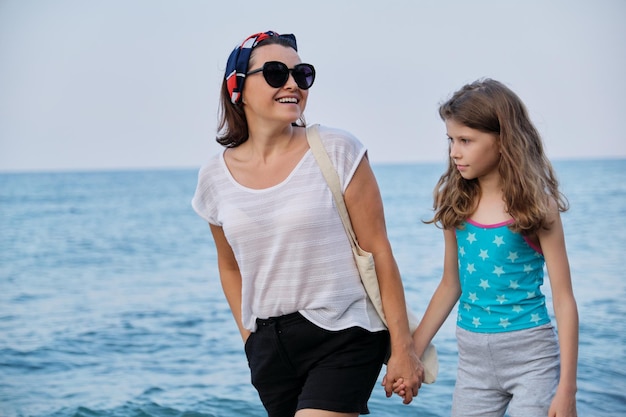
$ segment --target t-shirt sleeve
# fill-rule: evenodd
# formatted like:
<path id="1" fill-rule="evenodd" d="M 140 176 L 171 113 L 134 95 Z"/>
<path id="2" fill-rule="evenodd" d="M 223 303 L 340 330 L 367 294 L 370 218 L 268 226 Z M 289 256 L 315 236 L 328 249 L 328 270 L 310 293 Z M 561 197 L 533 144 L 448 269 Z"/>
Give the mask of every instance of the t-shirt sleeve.
<path id="1" fill-rule="evenodd" d="M 352 179 L 356 170 L 365 154 L 367 150 L 363 144 L 351 133 L 338 129 L 320 126 L 319 131 L 320 137 L 325 148 L 330 157 L 331 161 L 338 173 L 343 193 Z"/>
<path id="2" fill-rule="evenodd" d="M 195 192 L 191 202 L 192 207 L 197 214 L 209 223 L 214 225 L 221 226 L 221 223 L 218 219 L 218 203 L 216 181 L 219 177 L 219 159 L 214 157 L 198 171 L 198 180 Z"/>

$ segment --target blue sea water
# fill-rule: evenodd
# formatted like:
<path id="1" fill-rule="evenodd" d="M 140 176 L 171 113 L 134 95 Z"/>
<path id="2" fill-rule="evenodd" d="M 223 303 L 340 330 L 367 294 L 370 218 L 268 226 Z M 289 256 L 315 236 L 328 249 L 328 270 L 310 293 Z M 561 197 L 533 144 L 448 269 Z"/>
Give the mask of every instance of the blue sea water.
<path id="1" fill-rule="evenodd" d="M 264 417 L 265 413 L 251 384 L 241 341 L 221 291 L 209 228 L 189 207 L 196 183 L 196 170 L 114 172 L 0 174 L 0 417 L 133 416 Z M 579 415 L 597 417 L 626 415 L 626 282 L 623 271 L 626 242 L 626 160 L 556 162 L 555 167 L 572 207 L 563 218 L 575 292 L 580 312 Z M 441 275 L 443 247 L 441 231 L 420 221 L 430 216 L 432 189 L 442 169 L 440 164 L 374 166 L 384 198 L 389 234 L 403 276 L 408 302 L 421 314 Z M 440 356 L 440 375 L 436 384 L 424 386 L 411 405 L 402 405 L 398 397 L 387 399 L 378 385 L 370 401 L 371 416 L 447 416 L 449 412 L 457 362 L 453 313 L 434 340 Z"/>

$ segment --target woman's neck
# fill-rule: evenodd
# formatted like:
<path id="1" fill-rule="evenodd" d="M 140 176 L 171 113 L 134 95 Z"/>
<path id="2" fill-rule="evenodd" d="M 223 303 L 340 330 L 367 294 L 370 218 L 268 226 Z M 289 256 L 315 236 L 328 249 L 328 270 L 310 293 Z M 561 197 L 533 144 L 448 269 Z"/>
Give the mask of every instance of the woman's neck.
<path id="1" fill-rule="evenodd" d="M 290 125 L 289 126 L 273 127 L 265 125 L 263 128 L 250 128 L 248 140 L 238 148 L 236 148 L 238 152 L 233 153 L 240 158 L 252 160 L 253 159 L 265 161 L 279 155 L 289 152 L 293 145 L 294 138 L 298 136 L 298 128 Z"/>

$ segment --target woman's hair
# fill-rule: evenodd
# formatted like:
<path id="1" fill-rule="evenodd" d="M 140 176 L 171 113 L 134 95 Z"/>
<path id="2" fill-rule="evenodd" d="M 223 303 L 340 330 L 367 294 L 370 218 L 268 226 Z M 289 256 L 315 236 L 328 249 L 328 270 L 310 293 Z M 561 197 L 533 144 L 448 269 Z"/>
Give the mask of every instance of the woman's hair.
<path id="1" fill-rule="evenodd" d="M 562 212 L 568 210 L 568 203 L 565 197 L 558 189 L 558 182 L 551 164 L 544 153 L 541 137 L 529 118 L 525 105 L 516 94 L 500 82 L 490 79 L 483 79 L 464 86 L 439 108 L 440 117 L 445 121 L 449 119 L 473 129 L 497 135 L 501 156 L 498 167 L 501 178 L 506 209 L 515 221 L 509 228 L 524 235 L 532 234 L 541 228 L 549 228 L 548 215 L 553 204 Z M 463 178 L 450 157 L 447 171 L 441 176 L 434 190 L 434 217 L 426 223 L 433 223 L 445 229 L 459 227 L 475 210 L 481 195 L 478 179 L 467 180 Z"/>
<path id="2" fill-rule="evenodd" d="M 224 77 L 221 88 L 218 119 L 218 131 L 216 141 L 220 144 L 226 147 L 236 147 L 248 140 L 249 135 L 247 118 L 246 118 L 243 107 L 244 105 L 242 101 L 236 104 L 232 103 L 227 87 L 226 77 Z M 296 49 L 294 43 L 288 38 L 277 36 L 272 36 L 256 44 L 255 49 L 267 45 L 275 44 Z M 306 124 L 303 115 L 296 123 L 302 126 Z M 250 58 L 251 63 L 254 58 L 254 50 Z"/>

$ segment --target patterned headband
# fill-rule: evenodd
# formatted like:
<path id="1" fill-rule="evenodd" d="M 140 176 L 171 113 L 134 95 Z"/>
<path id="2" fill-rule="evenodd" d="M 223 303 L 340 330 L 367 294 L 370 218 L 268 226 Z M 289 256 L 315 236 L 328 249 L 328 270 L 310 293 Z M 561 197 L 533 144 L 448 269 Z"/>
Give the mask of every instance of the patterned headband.
<path id="1" fill-rule="evenodd" d="M 245 39 L 242 44 L 234 49 L 231 53 L 227 62 L 225 76 L 228 92 L 232 103 L 236 104 L 241 101 L 241 93 L 243 89 L 245 78 L 248 71 L 249 60 L 252 50 L 261 42 L 271 37 L 275 36 L 285 38 L 292 44 L 293 48 L 297 51 L 296 37 L 292 34 L 280 35 L 272 31 L 268 31 L 254 34 Z"/>

